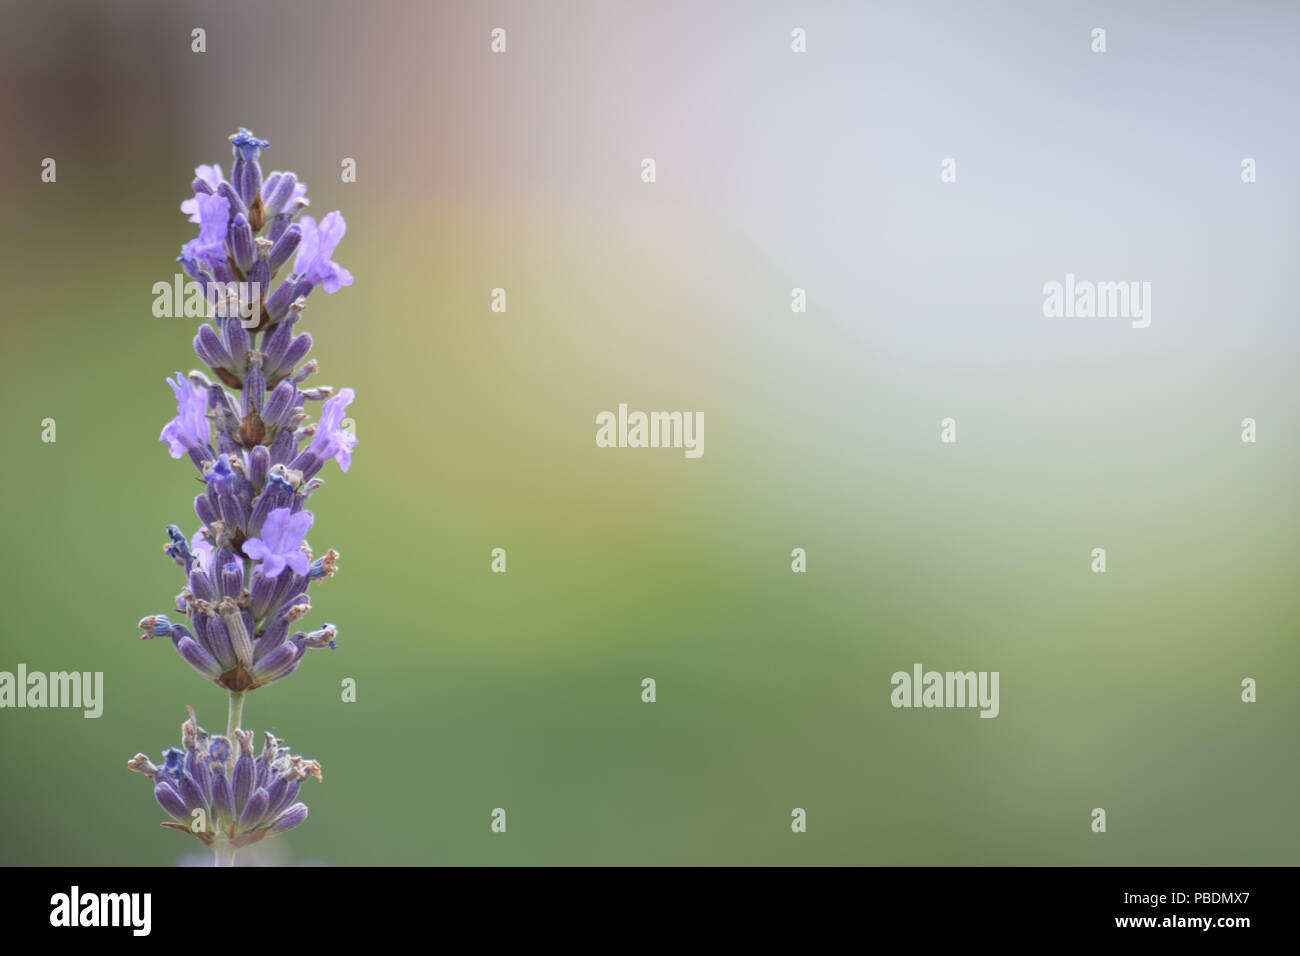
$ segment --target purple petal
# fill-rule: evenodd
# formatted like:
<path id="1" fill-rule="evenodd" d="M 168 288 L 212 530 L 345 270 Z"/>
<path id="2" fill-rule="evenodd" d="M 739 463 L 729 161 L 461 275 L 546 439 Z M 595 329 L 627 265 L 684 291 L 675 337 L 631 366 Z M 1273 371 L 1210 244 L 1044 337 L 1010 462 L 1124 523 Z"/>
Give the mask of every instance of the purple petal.
<path id="1" fill-rule="evenodd" d="M 283 557 L 277 554 L 272 554 L 261 564 L 261 570 L 264 575 L 271 578 L 276 578 L 280 576 L 286 567 L 286 563 Z"/>
<path id="2" fill-rule="evenodd" d="M 260 538 L 255 537 L 247 539 L 243 544 L 242 549 L 245 555 L 254 560 L 264 560 L 272 554 L 271 548 Z"/>
<path id="3" fill-rule="evenodd" d="M 305 553 L 296 549 L 292 551 L 287 552 L 282 556 L 285 563 L 299 575 L 307 575 L 310 570 L 310 560 Z"/>
<path id="4" fill-rule="evenodd" d="M 286 550 L 286 538 L 289 519 L 291 515 L 290 508 L 275 508 L 268 514 L 261 530 L 260 537 L 272 553 L 281 553 Z"/>
<path id="5" fill-rule="evenodd" d="M 285 530 L 286 538 L 285 544 L 296 549 L 302 542 L 314 522 L 314 516 L 312 512 L 304 510 L 290 515 L 287 521 Z"/>

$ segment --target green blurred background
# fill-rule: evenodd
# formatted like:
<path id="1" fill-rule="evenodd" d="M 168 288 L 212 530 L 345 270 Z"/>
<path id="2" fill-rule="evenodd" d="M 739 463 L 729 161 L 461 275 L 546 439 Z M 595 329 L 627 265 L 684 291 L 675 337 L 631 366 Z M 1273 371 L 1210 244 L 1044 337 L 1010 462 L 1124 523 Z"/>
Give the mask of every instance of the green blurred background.
<path id="1" fill-rule="evenodd" d="M 195 367 L 193 320 L 152 317 L 153 289 L 192 230 L 178 210 L 197 163 L 230 162 L 225 136 L 241 124 L 272 140 L 263 168 L 293 168 L 309 185 L 315 214 L 341 208 L 350 226 L 336 257 L 357 276 L 351 289 L 313 296 L 300 327 L 314 334 L 323 383 L 356 388 L 353 470 L 326 469 L 310 543 L 342 552 L 340 574 L 315 586 L 310 624 L 337 623 L 339 650 L 313 652 L 293 678 L 250 694 L 244 719 L 324 763 L 325 782 L 304 787 L 311 819 L 283 840 L 269 862 L 345 864 L 1294 864 L 1298 861 L 1297 444 L 1294 183 L 1295 131 L 1274 122 L 1297 81 L 1273 35 L 1294 30 L 1294 14 L 1263 4 L 1248 35 L 1227 13 L 1103 10 L 1123 42 L 1103 71 L 1087 57 L 1087 14 L 1006 10 L 973 22 L 956 4 L 914 14 L 823 3 L 794 14 L 777 5 L 241 4 L 8 4 L 4 9 L 4 181 L 0 669 L 103 671 L 107 704 L 98 721 L 69 710 L 0 710 L 0 864 L 176 864 L 199 844 L 156 826 L 163 816 L 127 758 L 176 744 L 187 703 L 210 729 L 224 725 L 225 699 L 163 643 L 137 640 L 139 617 L 170 610 L 182 576 L 161 551 L 168 522 L 193 530 L 194 470 L 156 440 L 175 407 L 163 377 Z M 1040 285 L 1065 274 L 1155 282 L 1153 327 L 1043 320 Z M 912 666 L 1001 672 L 1001 714 L 890 708 L 890 674 Z M 594 417 L 618 406 L 705 412 L 705 455 L 596 448 Z M 1210 37 L 1228 83 L 1273 77 L 1254 97 L 1201 98 L 1197 122 L 1186 122 Z M 1106 117 L 1141 160 L 1059 146 L 1080 116 Z M 1242 155 L 1271 157 L 1258 185 L 1237 182 Z M 960 156 L 960 183 L 940 192 L 938 161 Z M 810 29 L 806 61 L 787 51 L 791 24 Z M 809 313 L 789 313 L 791 287 L 809 288 Z M 659 160 L 659 183 L 638 182 L 641 157 Z M 487 52 L 493 26 L 509 29 L 506 55 Z M 940 419 L 958 420 L 958 444 L 938 442 Z M 1107 548 L 1108 574 L 1089 572 L 1091 548 Z M 1238 440 L 1244 416 L 1259 420 L 1258 444 Z M 508 549 L 508 574 L 488 572 L 494 547 Z M 790 573 L 791 548 L 808 550 L 808 574 Z M 1108 833 L 1089 832 L 1091 808 L 1108 810 Z M 190 53 L 192 27 L 207 29 L 207 54 Z M 1259 680 L 1259 703 L 1239 701 L 1246 676 Z M 488 310 L 493 288 L 508 290 L 508 313 Z M 808 833 L 790 832 L 793 807 L 808 810 Z M 339 182 L 342 158 L 357 160 L 358 182 Z M 494 807 L 508 811 L 506 835 L 488 829 Z M 44 156 L 57 159 L 57 183 L 39 181 Z M 658 702 L 640 702 L 642 678 L 657 680 Z M 57 442 L 40 442 L 45 417 L 57 420 Z"/>

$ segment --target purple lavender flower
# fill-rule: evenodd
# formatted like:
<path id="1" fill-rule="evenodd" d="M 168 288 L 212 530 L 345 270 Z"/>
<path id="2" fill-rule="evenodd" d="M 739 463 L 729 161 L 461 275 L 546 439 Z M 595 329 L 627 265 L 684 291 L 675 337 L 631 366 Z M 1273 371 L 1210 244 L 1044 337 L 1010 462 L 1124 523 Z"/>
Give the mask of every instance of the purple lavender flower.
<path id="1" fill-rule="evenodd" d="M 343 388 L 338 395 L 325 402 L 311 445 L 295 459 L 291 467 L 298 469 L 308 478 L 314 476 L 327 460 L 333 459 L 337 460 L 343 473 L 349 470 L 351 461 L 351 451 L 359 441 L 350 430 L 340 428 L 345 411 L 356 396 L 351 388 Z"/>
<path id="2" fill-rule="evenodd" d="M 320 285 L 327 294 L 332 294 L 341 287 L 353 284 L 353 277 L 349 271 L 330 259 L 346 231 L 346 223 L 341 214 L 336 211 L 325 215 L 318 226 L 311 216 L 303 216 L 301 220 L 303 235 L 295 262 L 294 273 L 299 280 L 308 284 L 306 291 L 300 287 L 298 294 L 304 295 L 313 287 Z"/>
<path id="3" fill-rule="evenodd" d="M 211 438 L 211 428 L 206 414 L 207 400 L 202 388 L 187 380 L 177 371 L 174 380 L 166 380 L 176 397 L 178 414 L 163 429 L 159 439 L 167 445 L 172 458 L 178 458 L 193 452 L 212 454 L 209 445 Z"/>
<path id="4" fill-rule="evenodd" d="M 179 259 L 190 273 L 196 277 L 202 274 L 202 266 L 217 268 L 224 266 L 225 247 L 230 207 L 229 200 L 223 196 L 198 194 L 195 199 L 200 230 L 199 236 L 184 245 Z"/>
<path id="5" fill-rule="evenodd" d="M 143 774 L 153 782 L 155 800 L 172 819 L 161 826 L 194 835 L 206 846 L 216 849 L 218 861 L 233 859 L 233 851 L 298 827 L 309 816 L 306 804 L 296 801 L 302 781 L 309 776 L 323 780 L 320 763 L 292 754 L 283 742 L 268 732 L 261 753 L 254 757 L 253 732 L 233 727 L 229 736 L 211 736 L 196 721 L 193 709 L 189 708 L 190 717 L 182 726 L 182 747 L 163 751 L 160 766 L 141 752 L 128 762 L 128 768 Z M 200 819 L 205 826 L 197 832 L 192 828 Z"/>
<path id="6" fill-rule="evenodd" d="M 182 624 L 173 624 L 166 614 L 150 615 L 139 621 L 143 639 L 170 637 L 180 656 L 200 675 L 228 691 L 239 695 L 292 675 L 308 650 L 323 648 L 336 649 L 338 628 L 328 622 L 315 631 L 288 633 L 291 624 L 311 611 L 310 601 L 303 590 L 295 591 L 260 632 L 250 625 L 258 620 L 240 600 L 227 596 L 213 600 L 196 597 L 188 589 L 177 599 L 179 609 L 191 615 L 195 626 L 194 633 Z M 214 575 L 228 582 L 236 573 L 237 563 L 228 562 Z M 312 574 L 283 577 L 294 587 L 305 589 Z M 255 578 L 254 590 L 259 582 L 276 588 L 276 578 Z M 207 580 L 208 576 L 192 571 L 190 580 Z"/>
<path id="7" fill-rule="evenodd" d="M 314 515 L 308 511 L 291 512 L 289 508 L 278 508 L 269 513 L 262 528 L 261 537 L 250 538 L 243 543 L 243 552 L 247 556 L 262 563 L 259 567 L 262 574 L 269 578 L 278 578 L 287 567 L 300 575 L 307 575 L 310 570 L 311 561 L 301 548 L 306 534 L 314 522 Z"/>
<path id="8" fill-rule="evenodd" d="M 210 195 L 214 194 L 223 178 L 220 165 L 201 165 L 195 169 L 196 179 L 194 185 L 196 197 L 185 200 L 180 204 L 181 211 L 189 215 L 189 221 L 193 223 L 200 223 L 199 207 L 196 196 L 200 193 Z"/>
<path id="9" fill-rule="evenodd" d="M 177 525 L 168 526 L 165 552 L 186 576 L 172 612 L 147 616 L 140 623 L 144 638 L 169 638 L 180 657 L 202 676 L 230 693 L 232 714 L 239 714 L 245 693 L 292 675 L 309 649 L 337 647 L 338 628 L 328 623 L 311 630 L 294 629 L 312 610 L 310 586 L 337 573 L 339 555 L 333 549 L 315 560 L 304 539 L 315 518 L 306 502 L 324 483 L 314 475 L 330 457 L 347 470 L 356 439 L 341 423 L 354 392 L 307 384 L 319 367 L 309 356 L 312 336 L 296 330 L 310 292 L 318 285 L 332 292 L 353 281 L 350 272 L 331 259 L 347 227 L 339 212 L 327 214 L 319 224 L 302 214 L 308 203 L 305 186 L 293 172 L 274 171 L 265 181 L 258 161 L 269 144 L 243 128 L 230 138 L 233 160 L 229 181 L 217 165 L 197 167 L 192 198 L 181 205 L 199 227 L 199 236 L 184 245 L 181 258 L 187 269 L 219 303 L 229 282 L 258 282 L 260 297 L 247 321 L 215 314 L 199 325 L 193 348 L 206 367 L 168 381 L 176 397 L 177 414 L 160 435 L 173 457 L 189 455 L 204 483 L 193 504 L 201 527 L 188 541 Z M 312 402 L 323 402 L 318 415 L 307 411 Z"/>
<path id="10" fill-rule="evenodd" d="M 181 204 L 200 234 L 184 244 L 180 258 L 187 272 L 202 284 L 215 313 L 199 327 L 193 348 L 216 380 L 199 370 L 170 380 L 178 411 L 159 436 L 173 457 L 190 456 L 204 483 L 193 504 L 202 527 L 188 540 L 178 525 L 167 525 L 165 552 L 186 574 L 174 607 L 187 621 L 175 624 L 167 614 L 152 614 L 139 621 L 143 638 L 170 638 L 180 657 L 202 676 L 229 693 L 230 715 L 226 736 L 210 737 L 191 716 L 182 729 L 182 748 L 164 752 L 161 767 L 139 754 L 128 765 L 154 779 L 156 799 L 174 821 L 163 825 L 189 832 L 200 809 L 206 826 L 195 836 L 216 851 L 218 862 L 232 863 L 234 850 L 297 826 L 308 816 L 305 804 L 294 802 L 302 778 L 321 775 L 319 764 L 290 754 L 271 734 L 261 756 L 253 758 L 250 733 L 239 729 L 245 693 L 292 675 L 309 649 L 337 647 L 338 628 L 327 623 L 312 631 L 290 629 L 312 611 L 309 586 L 336 574 L 339 555 L 333 549 L 315 561 L 304 539 L 315 518 L 305 503 L 323 482 L 313 475 L 332 457 L 347 471 L 357 439 L 341 425 L 354 391 L 305 384 L 319 368 L 309 357 L 311 335 L 293 331 L 316 285 L 331 293 L 354 281 L 349 271 L 331 259 L 347 227 L 337 211 L 317 222 L 301 214 L 308 205 L 305 188 L 294 173 L 275 171 L 264 182 L 258 157 L 270 144 L 242 128 L 230 138 L 234 158 L 229 182 L 217 165 L 197 167 L 192 199 Z M 216 309 L 233 295 L 252 310 L 232 316 Z M 318 424 L 310 426 L 306 403 L 323 402 Z M 294 271 L 272 289 L 273 281 L 295 254 Z M 258 298 L 232 289 L 231 283 L 256 284 Z"/>

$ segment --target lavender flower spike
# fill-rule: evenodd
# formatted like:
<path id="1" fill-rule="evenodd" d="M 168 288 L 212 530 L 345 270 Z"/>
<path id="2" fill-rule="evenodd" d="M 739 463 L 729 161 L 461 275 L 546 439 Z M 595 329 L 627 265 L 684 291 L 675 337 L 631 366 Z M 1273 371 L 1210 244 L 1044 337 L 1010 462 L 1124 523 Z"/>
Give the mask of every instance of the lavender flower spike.
<path id="1" fill-rule="evenodd" d="M 126 766 L 153 781 L 155 799 L 172 820 L 161 826 L 194 835 L 207 846 L 233 857 L 233 851 L 301 825 L 308 815 L 306 803 L 295 802 L 302 781 L 309 776 L 323 780 L 319 762 L 294 755 L 269 732 L 262 752 L 254 757 L 253 732 L 235 727 L 230 736 L 211 736 L 196 723 L 191 707 L 190 718 L 182 726 L 183 749 L 172 747 L 162 753 L 161 767 L 140 752 Z M 194 828 L 201 821 L 203 829 Z"/>
<path id="2" fill-rule="evenodd" d="M 309 333 L 295 331 L 310 292 L 319 285 L 329 294 L 353 283 L 352 273 L 332 259 L 347 226 L 337 210 L 317 221 L 302 214 L 309 204 L 305 187 L 294 172 L 275 171 L 264 179 L 259 161 L 270 144 L 242 127 L 229 140 L 234 158 L 228 181 L 219 165 L 199 165 L 183 210 L 199 232 L 183 245 L 179 260 L 204 291 L 211 308 L 192 339 L 201 367 L 168 380 L 176 401 L 176 414 L 159 436 L 173 458 L 190 457 L 203 482 L 192 506 L 201 526 L 188 538 L 180 523 L 166 523 L 165 555 L 182 570 L 183 584 L 167 614 L 150 614 L 139 621 L 143 638 L 169 638 L 183 662 L 229 695 L 226 735 L 211 737 L 191 719 L 183 726 L 183 748 L 166 751 L 160 765 L 139 754 L 129 765 L 154 779 L 156 800 L 175 822 L 164 825 L 190 831 L 196 810 L 204 810 L 206 825 L 196 836 L 217 851 L 218 862 L 230 863 L 235 849 L 297 826 L 307 817 L 306 806 L 294 801 L 301 778 L 319 774 L 319 764 L 293 756 L 272 737 L 260 758 L 252 755 L 251 734 L 239 729 L 246 693 L 294 674 L 309 649 L 337 647 L 335 625 L 293 630 L 313 609 L 309 589 L 338 572 L 338 553 L 332 549 L 315 562 L 304 538 L 316 519 L 304 504 L 323 484 L 315 475 L 331 457 L 347 472 L 357 440 L 343 418 L 354 391 L 303 383 L 318 370 Z M 314 426 L 307 404 L 324 401 Z M 233 301 L 241 308 L 237 316 L 220 312 Z"/>

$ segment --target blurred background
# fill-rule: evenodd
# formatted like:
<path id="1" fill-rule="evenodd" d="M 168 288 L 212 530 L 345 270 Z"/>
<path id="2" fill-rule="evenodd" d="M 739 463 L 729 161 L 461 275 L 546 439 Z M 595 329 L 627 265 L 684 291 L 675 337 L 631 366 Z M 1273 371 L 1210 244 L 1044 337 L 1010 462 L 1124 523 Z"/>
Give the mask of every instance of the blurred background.
<path id="1" fill-rule="evenodd" d="M 178 210 L 199 163 L 231 163 L 226 136 L 241 124 L 272 141 L 263 169 L 294 169 L 309 185 L 315 215 L 341 208 L 349 230 L 336 256 L 357 283 L 306 310 L 324 385 L 354 386 L 358 445 L 349 474 L 327 467 L 310 543 L 342 552 L 340 574 L 315 586 L 309 625 L 338 624 L 339 650 L 313 652 L 293 678 L 249 695 L 244 721 L 324 763 L 325 782 L 303 788 L 312 818 L 276 845 L 272 863 L 445 865 L 540 864 L 1296 864 L 1299 706 L 1296 327 L 1297 6 L 1279 3 L 830 4 L 826 3 L 6 2 L 0 9 L 0 187 L 5 295 L 0 371 L 0 669 L 103 671 L 106 703 L 98 721 L 71 710 L 0 710 L 0 864 L 179 864 L 199 845 L 172 831 L 127 758 L 176 744 L 187 703 L 210 729 L 224 726 L 225 700 L 164 642 L 140 643 L 136 620 L 171 608 L 182 575 L 161 552 L 167 523 L 193 530 L 194 471 L 157 440 L 176 407 L 163 378 L 194 367 L 194 320 L 154 318 L 152 291 L 194 229 Z M 705 412 L 705 455 L 596 448 L 594 415 L 619 406 Z M 931 670 L 999 670 L 1002 714 L 891 708 L 889 676 L 918 661 Z M 1042 285 L 1065 277 L 1152 282 L 1152 324 L 1042 317 Z M 1089 832 L 1091 808 L 1108 810 L 1108 833 Z M 939 443 L 942 418 L 957 420 L 958 444 Z M 808 313 L 790 313 L 791 288 L 807 289 Z M 1257 159 L 1258 183 L 1241 184 L 1241 158 Z M 1108 573 L 1090 573 L 1092 548 L 1107 548 Z M 1258 704 L 1240 702 L 1242 678 L 1258 680 Z M 807 549 L 808 573 L 790 573 L 792 548 Z M 790 53 L 792 28 L 807 30 L 808 53 Z M 488 572 L 495 547 L 507 549 L 508 573 Z M 807 809 L 808 833 L 790 832 L 792 808 Z M 943 158 L 957 159 L 957 183 L 939 183 Z M 507 53 L 489 52 L 492 28 L 507 30 Z M 507 809 L 508 834 L 489 831 L 495 807 Z M 640 182 L 642 158 L 657 160 L 658 182 Z M 1246 416 L 1258 420 L 1258 443 L 1239 440 Z M 642 678 L 657 680 L 658 702 L 641 703 Z M 495 287 L 507 289 L 508 312 L 489 311 Z M 42 158 L 57 160 L 57 182 L 40 181 Z M 1107 29 L 1107 53 L 1089 50 L 1096 26 Z M 57 442 L 41 442 L 42 419 L 57 420 Z"/>

